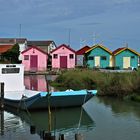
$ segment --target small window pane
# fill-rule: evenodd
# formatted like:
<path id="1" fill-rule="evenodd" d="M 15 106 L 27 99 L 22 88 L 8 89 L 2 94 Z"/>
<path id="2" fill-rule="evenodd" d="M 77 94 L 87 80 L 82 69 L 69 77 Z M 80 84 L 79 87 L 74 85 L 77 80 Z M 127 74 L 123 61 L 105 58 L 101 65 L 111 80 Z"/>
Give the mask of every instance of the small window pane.
<path id="1" fill-rule="evenodd" d="M 106 56 L 101 56 L 101 60 L 106 60 L 107 59 Z"/>
<path id="2" fill-rule="evenodd" d="M 88 60 L 94 60 L 94 56 L 90 56 L 89 55 Z"/>
<path id="3" fill-rule="evenodd" d="M 29 55 L 25 55 L 24 58 L 24 60 L 29 60 Z"/>
<path id="4" fill-rule="evenodd" d="M 53 54 L 53 58 L 56 59 L 58 58 L 58 55 L 57 54 Z"/>
<path id="5" fill-rule="evenodd" d="M 134 57 L 136 56 L 131 56 L 132 59 L 136 58 Z"/>
<path id="6" fill-rule="evenodd" d="M 2 74 L 8 74 L 15 73 L 19 73 L 20 69 L 21 68 L 2 68 Z"/>
<path id="7" fill-rule="evenodd" d="M 73 56 L 75 55 L 71 54 L 69 55 L 70 59 L 73 59 L 75 57 Z"/>

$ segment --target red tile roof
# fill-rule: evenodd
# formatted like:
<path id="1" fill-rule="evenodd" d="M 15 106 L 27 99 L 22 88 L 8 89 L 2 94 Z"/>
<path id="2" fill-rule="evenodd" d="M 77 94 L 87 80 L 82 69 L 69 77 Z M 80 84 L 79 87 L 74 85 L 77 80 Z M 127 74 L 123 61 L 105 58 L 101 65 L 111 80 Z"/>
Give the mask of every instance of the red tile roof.
<path id="1" fill-rule="evenodd" d="M 121 47 L 123 48 L 119 48 L 115 50 L 112 52 L 113 54 L 114 55 L 121 51 L 125 49 L 125 47 Z"/>
<path id="2" fill-rule="evenodd" d="M 6 52 L 14 46 L 12 45 L 0 45 L 0 53 L 2 53 Z"/>
<path id="3" fill-rule="evenodd" d="M 89 46 L 85 46 L 83 47 L 77 51 L 76 50 L 76 55 L 82 55 L 89 49 L 91 48 Z"/>

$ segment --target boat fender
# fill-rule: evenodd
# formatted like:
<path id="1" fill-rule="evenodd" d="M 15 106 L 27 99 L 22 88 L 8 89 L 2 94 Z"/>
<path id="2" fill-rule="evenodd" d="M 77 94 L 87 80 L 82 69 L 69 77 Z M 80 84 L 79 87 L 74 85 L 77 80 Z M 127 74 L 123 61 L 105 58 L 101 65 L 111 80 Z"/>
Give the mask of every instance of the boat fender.
<path id="1" fill-rule="evenodd" d="M 24 94 L 22 94 L 22 99 L 26 99 L 28 97 Z"/>
<path id="2" fill-rule="evenodd" d="M 66 92 L 70 91 L 74 91 L 71 89 L 67 89 Z"/>

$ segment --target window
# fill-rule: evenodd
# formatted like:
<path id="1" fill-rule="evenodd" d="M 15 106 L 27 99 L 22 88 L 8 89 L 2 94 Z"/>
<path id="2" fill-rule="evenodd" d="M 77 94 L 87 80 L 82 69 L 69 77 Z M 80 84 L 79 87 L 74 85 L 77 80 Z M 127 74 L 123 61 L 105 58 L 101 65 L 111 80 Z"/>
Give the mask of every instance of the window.
<path id="1" fill-rule="evenodd" d="M 74 57 L 73 53 L 72 55 L 71 53 L 69 56 L 70 59 L 73 59 Z"/>
<path id="2" fill-rule="evenodd" d="M 21 68 L 2 68 L 2 74 L 8 74 L 15 73 L 19 73 L 20 69 Z"/>
<path id="3" fill-rule="evenodd" d="M 101 60 L 106 60 L 108 58 L 105 56 L 101 56 Z"/>
<path id="4" fill-rule="evenodd" d="M 29 60 L 29 55 L 24 55 L 24 60 Z"/>
<path id="5" fill-rule="evenodd" d="M 132 59 L 136 58 L 134 57 L 136 56 L 131 56 Z"/>
<path id="6" fill-rule="evenodd" d="M 53 54 L 53 58 L 56 59 L 58 58 L 58 54 Z"/>
<path id="7" fill-rule="evenodd" d="M 94 60 L 94 56 L 90 56 L 89 55 L 88 60 Z"/>

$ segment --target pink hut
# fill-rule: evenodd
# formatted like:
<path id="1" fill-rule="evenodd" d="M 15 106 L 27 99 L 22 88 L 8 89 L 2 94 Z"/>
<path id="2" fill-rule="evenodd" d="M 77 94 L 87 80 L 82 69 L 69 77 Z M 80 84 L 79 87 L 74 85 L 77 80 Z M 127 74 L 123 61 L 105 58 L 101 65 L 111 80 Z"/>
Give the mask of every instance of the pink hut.
<path id="1" fill-rule="evenodd" d="M 52 68 L 75 68 L 75 51 L 71 48 L 68 46 L 64 44 L 61 45 L 55 49 L 51 52 L 52 60 Z"/>
<path id="2" fill-rule="evenodd" d="M 24 64 L 24 67 L 25 71 L 46 71 L 47 69 L 48 54 L 41 49 L 35 46 L 32 46 L 22 52 L 22 64 Z"/>

